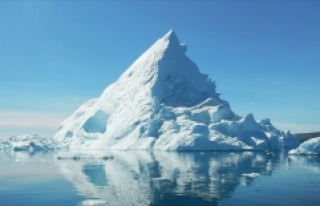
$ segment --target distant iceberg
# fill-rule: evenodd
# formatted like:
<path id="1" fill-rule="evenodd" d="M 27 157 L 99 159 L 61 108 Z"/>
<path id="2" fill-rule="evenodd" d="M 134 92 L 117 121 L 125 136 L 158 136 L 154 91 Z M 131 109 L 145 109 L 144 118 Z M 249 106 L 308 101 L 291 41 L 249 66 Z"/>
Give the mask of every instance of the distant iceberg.
<path id="1" fill-rule="evenodd" d="M 106 88 L 100 97 L 87 101 L 76 110 L 72 115 L 62 122 L 53 138 L 61 145 L 73 149 L 118 149 L 122 150 L 129 149 L 174 150 L 279 150 L 285 148 L 289 149 L 296 148 L 299 144 L 299 139 L 289 132 L 284 132 L 275 128 L 268 119 L 257 122 L 252 114 L 241 117 L 233 112 L 228 102 L 221 99 L 217 91 L 215 82 L 207 75 L 200 72 L 196 64 L 186 56 L 187 44 L 180 44 L 175 32 L 171 30 L 158 40 L 143 54 L 121 75 L 117 81 Z"/>
<path id="2" fill-rule="evenodd" d="M 308 140 L 304 142 L 297 148 L 289 151 L 289 154 L 320 154 L 320 137 L 316 137 Z"/>
<path id="3" fill-rule="evenodd" d="M 0 147 L 5 150 L 22 151 L 30 151 L 28 152 L 43 151 L 52 150 L 58 147 L 57 146 L 57 145 L 53 138 L 43 137 L 38 134 L 22 134 L 20 135 L 15 135 L 7 139 L 0 142 Z"/>

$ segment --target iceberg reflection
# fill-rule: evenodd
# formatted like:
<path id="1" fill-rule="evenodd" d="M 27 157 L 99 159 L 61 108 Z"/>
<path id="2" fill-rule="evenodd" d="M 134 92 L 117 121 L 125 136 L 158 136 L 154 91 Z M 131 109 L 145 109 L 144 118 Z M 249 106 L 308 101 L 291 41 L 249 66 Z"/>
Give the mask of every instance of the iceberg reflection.
<path id="1" fill-rule="evenodd" d="M 0 160 L 1 202 L 6 201 L 12 205 L 35 205 L 35 201 L 48 202 L 68 202 L 68 205 L 176 205 L 249 205 L 262 204 L 261 199 L 265 205 L 290 204 L 309 205 L 305 202 L 306 198 L 311 205 L 319 205 L 319 199 L 310 189 L 315 191 L 319 184 L 320 164 L 320 156 L 295 156 L 282 153 L 252 152 L 188 152 L 184 153 L 168 152 L 124 151 L 90 151 L 90 153 L 52 152 L 43 152 L 32 154 L 25 152 L 15 152 L 11 151 L 0 152 Z M 20 198 L 8 198 L 16 195 L 20 194 Z M 273 178 L 265 178 L 271 174 Z M 258 179 L 257 184 L 252 185 Z M 272 174 L 276 171 L 277 175 Z"/>
<path id="2" fill-rule="evenodd" d="M 107 185 L 107 181 L 105 172 L 104 165 L 94 165 L 88 164 L 83 166 L 83 173 L 89 178 L 90 182 L 97 186 L 105 186 Z"/>
<path id="3" fill-rule="evenodd" d="M 167 152 L 129 151 L 106 151 L 104 155 L 114 156 L 114 159 L 104 160 L 100 159 L 60 160 L 56 162 L 62 174 L 74 184 L 80 194 L 88 198 L 106 202 L 107 205 L 166 205 L 170 204 L 189 205 L 217 205 L 221 199 L 230 197 L 237 187 L 241 184 L 250 185 L 254 181 L 254 177 L 271 175 L 273 170 L 283 159 L 279 153 L 270 154 L 262 152 L 185 152 L 187 153 Z M 250 175 L 243 176 L 243 174 L 253 174 L 252 178 Z"/>

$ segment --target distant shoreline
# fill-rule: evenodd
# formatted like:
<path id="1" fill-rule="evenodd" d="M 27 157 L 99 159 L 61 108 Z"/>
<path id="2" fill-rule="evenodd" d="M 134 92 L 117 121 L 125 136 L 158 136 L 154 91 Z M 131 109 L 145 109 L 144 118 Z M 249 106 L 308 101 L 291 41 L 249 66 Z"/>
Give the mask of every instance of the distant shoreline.
<path id="1" fill-rule="evenodd" d="M 319 137 L 320 137 L 320 132 L 312 132 L 308 133 L 297 133 L 295 134 L 300 140 L 302 142 L 306 141 L 312 138 Z"/>

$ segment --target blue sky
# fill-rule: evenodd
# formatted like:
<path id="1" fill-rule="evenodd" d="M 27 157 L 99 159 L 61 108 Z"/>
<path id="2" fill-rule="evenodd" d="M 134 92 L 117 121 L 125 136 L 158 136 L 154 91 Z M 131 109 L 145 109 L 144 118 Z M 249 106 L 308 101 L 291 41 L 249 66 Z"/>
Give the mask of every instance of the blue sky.
<path id="1" fill-rule="evenodd" d="M 180 40 L 188 44 L 187 54 L 199 67 L 202 72 L 207 73 L 216 81 L 221 97 L 229 102 L 233 110 L 241 116 L 252 112 L 257 120 L 268 117 L 280 129 L 296 132 L 316 131 L 320 130 L 320 88 L 319 84 L 320 70 L 320 1 L 273 0 L 248 1 L 101 1 L 38 1 L 34 0 L 26 1 L 0 1 L 0 139 L 16 134 L 33 132 L 52 137 L 59 124 L 81 104 L 88 99 L 99 96 L 106 86 L 114 82 L 125 69 L 156 40 L 173 28 Z"/>

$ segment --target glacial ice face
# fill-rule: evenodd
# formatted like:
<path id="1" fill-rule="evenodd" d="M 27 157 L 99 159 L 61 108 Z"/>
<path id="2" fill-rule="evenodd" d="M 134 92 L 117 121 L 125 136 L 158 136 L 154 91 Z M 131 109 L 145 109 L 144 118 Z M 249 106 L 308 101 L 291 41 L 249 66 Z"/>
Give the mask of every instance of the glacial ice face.
<path id="1" fill-rule="evenodd" d="M 143 54 L 121 75 L 117 81 L 106 88 L 100 97 L 86 102 L 61 124 L 54 138 L 63 145 L 79 149 L 141 149 L 174 150 L 276 150 L 288 147 L 293 148 L 297 147 L 299 143 L 298 138 L 290 134 L 278 130 L 267 120 L 257 122 L 251 113 L 241 118 L 232 111 L 228 102 L 221 99 L 215 85 L 208 75 L 201 73 L 195 63 L 190 60 L 185 54 L 186 46 L 181 45 L 175 34 L 172 30 L 157 41 Z"/>

